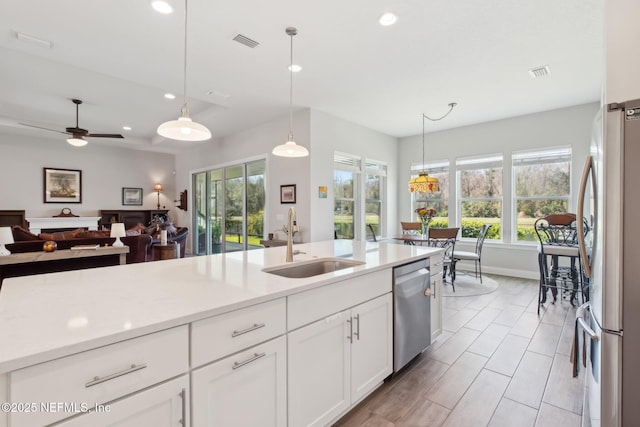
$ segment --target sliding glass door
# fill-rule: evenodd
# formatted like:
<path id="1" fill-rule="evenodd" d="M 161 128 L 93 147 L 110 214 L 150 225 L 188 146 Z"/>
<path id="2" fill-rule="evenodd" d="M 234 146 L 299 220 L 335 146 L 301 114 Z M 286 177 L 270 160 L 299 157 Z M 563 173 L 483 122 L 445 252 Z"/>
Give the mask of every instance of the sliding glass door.
<path id="1" fill-rule="evenodd" d="M 199 255 L 237 251 L 262 247 L 260 241 L 264 235 L 265 179 L 265 160 L 255 161 L 193 174 L 193 186 L 195 191 L 194 204 L 194 223 L 197 228 L 195 235 L 194 254 Z"/>

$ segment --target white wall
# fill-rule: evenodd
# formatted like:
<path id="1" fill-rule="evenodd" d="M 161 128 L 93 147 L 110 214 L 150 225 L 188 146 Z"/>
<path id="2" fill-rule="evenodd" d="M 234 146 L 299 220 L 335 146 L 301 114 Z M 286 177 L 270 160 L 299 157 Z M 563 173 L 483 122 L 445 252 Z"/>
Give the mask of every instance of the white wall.
<path id="1" fill-rule="evenodd" d="M 427 134 L 425 138 L 426 153 L 424 161 L 443 160 L 448 159 L 451 167 L 450 183 L 455 183 L 455 163 L 456 157 L 498 153 L 502 153 L 504 157 L 504 183 L 503 232 L 507 242 L 511 237 L 509 220 L 512 215 L 510 179 L 511 173 L 511 151 L 568 145 L 572 147 L 572 191 L 574 196 L 569 209 L 575 209 L 576 194 L 585 160 L 589 150 L 592 121 L 599 107 L 599 102 L 587 104 L 506 119 Z M 535 248 L 522 245 L 486 243 L 483 252 L 483 270 L 503 274 L 509 274 L 535 278 L 538 274 L 538 269 Z M 399 154 L 399 181 L 398 185 L 399 203 L 398 213 L 400 220 L 408 220 L 413 217 L 411 210 L 411 198 L 406 186 L 410 176 L 410 166 L 412 162 L 420 161 L 422 154 L 422 134 L 400 139 Z M 455 203 L 454 193 L 450 192 L 450 215 L 454 213 Z M 457 243 L 456 249 L 473 250 L 473 246 Z M 396 234 L 400 233 L 399 221 L 396 225 Z"/>
<path id="2" fill-rule="evenodd" d="M 59 214 L 62 208 L 69 207 L 74 214 L 84 216 L 97 216 L 100 209 L 155 209 L 157 204 L 157 195 L 153 191 L 154 183 L 163 183 L 164 190 L 160 197 L 160 203 L 168 209 L 172 218 L 176 217 L 177 209 L 172 201 L 179 198 L 174 183 L 175 160 L 173 155 L 110 147 L 90 142 L 86 147 L 74 147 L 65 142 L 63 138 L 39 138 L 21 135 L 0 134 L 0 210 L 25 209 L 27 217 L 48 217 Z M 43 203 L 43 167 L 82 170 L 82 204 L 49 203 Z M 143 206 L 122 206 L 122 187 L 136 187 L 143 188 Z"/>
<path id="3" fill-rule="evenodd" d="M 296 236 L 297 240 L 310 241 L 309 182 L 309 168 L 310 158 L 284 158 L 272 155 L 271 151 L 275 146 L 286 142 L 289 127 L 288 116 L 241 132 L 207 143 L 176 156 L 176 186 L 181 189 L 189 188 L 189 211 L 182 213 L 180 217 L 182 222 L 191 222 L 193 199 L 191 177 L 194 172 L 214 169 L 219 167 L 241 163 L 247 160 L 259 158 L 267 158 L 267 193 L 265 234 L 280 229 L 285 223 L 289 207 L 295 206 L 298 222 L 301 228 L 300 237 Z M 294 136 L 296 143 L 309 148 L 309 109 L 294 113 Z M 280 185 L 297 184 L 297 203 L 293 205 L 280 203 Z M 215 128 L 211 131 L 215 134 Z M 285 236 L 281 233 L 280 238 Z"/>
<path id="4" fill-rule="evenodd" d="M 386 234 L 394 230 L 398 220 L 396 208 L 398 201 L 395 189 L 397 185 L 398 160 L 397 139 L 350 122 L 346 121 L 316 110 L 312 110 L 311 117 L 311 158 L 311 219 L 313 226 L 311 240 L 315 241 L 331 239 L 334 235 L 333 218 L 334 201 L 333 188 L 333 160 L 334 150 L 380 161 L 386 162 L 388 166 L 387 179 L 386 211 L 384 215 L 386 219 Z M 328 196 L 325 200 L 318 197 L 318 186 L 326 186 L 328 190 Z M 364 238 L 356 232 L 356 237 Z"/>

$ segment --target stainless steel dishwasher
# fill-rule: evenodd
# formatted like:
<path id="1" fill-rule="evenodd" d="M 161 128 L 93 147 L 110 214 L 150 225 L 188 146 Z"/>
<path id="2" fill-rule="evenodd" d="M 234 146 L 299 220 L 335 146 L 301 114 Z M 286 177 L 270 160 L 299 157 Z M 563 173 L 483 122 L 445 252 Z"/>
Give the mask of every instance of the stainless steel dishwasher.
<path id="1" fill-rule="evenodd" d="M 428 258 L 393 268 L 394 321 L 394 372 L 398 371 L 430 345 L 431 337 L 430 313 L 431 311 L 429 259 Z"/>

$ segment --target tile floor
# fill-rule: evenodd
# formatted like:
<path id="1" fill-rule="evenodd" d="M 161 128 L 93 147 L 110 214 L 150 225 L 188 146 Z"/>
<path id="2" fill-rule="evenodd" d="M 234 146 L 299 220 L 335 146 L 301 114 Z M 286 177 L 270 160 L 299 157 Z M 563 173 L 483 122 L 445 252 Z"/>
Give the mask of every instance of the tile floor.
<path id="1" fill-rule="evenodd" d="M 337 426 L 423 427 L 452 426 L 501 426 L 580 427 L 583 399 L 584 369 L 580 369 L 580 377 L 573 379 L 569 357 L 572 343 L 575 309 L 565 300 L 549 304 L 537 316 L 538 281 L 498 276 L 486 275 L 497 280 L 500 285 L 495 292 L 479 296 L 444 298 L 444 330 L 441 336 L 413 363 L 384 384 L 338 422 Z"/>

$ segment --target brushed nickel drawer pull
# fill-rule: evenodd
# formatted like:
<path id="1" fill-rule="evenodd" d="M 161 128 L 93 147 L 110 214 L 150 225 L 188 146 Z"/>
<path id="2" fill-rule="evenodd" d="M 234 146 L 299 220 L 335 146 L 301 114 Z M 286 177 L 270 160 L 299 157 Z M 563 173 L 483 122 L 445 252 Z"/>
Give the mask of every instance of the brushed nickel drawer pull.
<path id="1" fill-rule="evenodd" d="M 88 388 L 99 384 L 119 377 L 145 368 L 147 367 L 147 363 L 143 363 L 138 365 L 132 363 L 131 367 L 122 371 L 112 374 L 106 376 L 101 378 L 96 375 L 93 380 L 85 384 L 85 387 Z"/>
<path id="2" fill-rule="evenodd" d="M 252 326 L 243 330 L 237 331 L 238 330 L 234 330 L 232 333 L 232 337 L 236 337 L 253 331 L 262 328 L 266 326 L 265 322 L 260 324 L 255 324 Z"/>
<path id="3" fill-rule="evenodd" d="M 254 353 L 254 356 L 244 361 L 240 362 L 234 362 L 232 369 L 237 369 L 243 366 L 253 362 L 265 356 L 267 354 L 263 352 L 264 353 Z"/>
<path id="4" fill-rule="evenodd" d="M 359 342 L 360 338 L 360 315 L 358 314 L 356 314 L 355 318 L 357 322 L 357 332 L 354 332 L 353 335 L 355 335 L 357 338 Z"/>
<path id="5" fill-rule="evenodd" d="M 179 394 L 179 395 L 181 399 L 181 416 L 182 416 L 179 422 L 183 427 L 186 427 L 186 393 L 184 387 Z"/>

